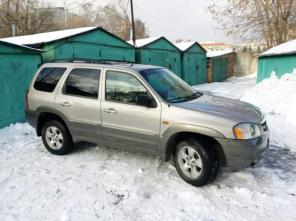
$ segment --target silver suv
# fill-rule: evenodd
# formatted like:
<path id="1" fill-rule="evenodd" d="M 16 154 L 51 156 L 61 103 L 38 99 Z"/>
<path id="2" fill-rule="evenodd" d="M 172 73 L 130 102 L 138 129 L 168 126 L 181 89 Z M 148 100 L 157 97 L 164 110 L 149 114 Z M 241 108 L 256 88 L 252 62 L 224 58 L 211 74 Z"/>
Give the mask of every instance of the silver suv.
<path id="1" fill-rule="evenodd" d="M 258 161 L 267 148 L 269 137 L 268 127 L 260 110 L 251 104 L 210 95 L 196 91 L 170 71 L 161 67 L 133 64 L 112 64 L 77 62 L 70 62 L 66 63 L 54 63 L 44 64 L 37 72 L 28 91 L 26 112 L 28 121 L 36 130 L 38 136 L 42 136 L 43 143 L 49 152 L 60 155 L 65 154 L 72 150 L 73 144 L 82 141 L 90 142 L 110 147 L 142 152 L 158 156 L 165 161 L 172 161 L 181 177 L 187 182 L 196 186 L 202 186 L 214 180 L 220 168 L 225 167 L 231 170 L 237 170 L 251 166 Z"/>

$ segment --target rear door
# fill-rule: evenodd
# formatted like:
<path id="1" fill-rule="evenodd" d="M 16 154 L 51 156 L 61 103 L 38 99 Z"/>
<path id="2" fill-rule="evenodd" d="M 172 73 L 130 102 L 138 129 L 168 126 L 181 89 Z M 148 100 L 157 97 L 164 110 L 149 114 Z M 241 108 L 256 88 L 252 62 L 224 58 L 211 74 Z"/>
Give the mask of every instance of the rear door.
<path id="1" fill-rule="evenodd" d="M 101 75 L 101 69 L 96 68 L 80 67 L 73 67 L 69 72 L 65 79 L 62 87 L 56 97 L 56 109 L 64 113 L 69 121 L 71 129 L 72 134 L 76 137 L 89 138 L 95 142 L 101 141 L 100 133 L 101 121 L 99 96 L 100 98 L 99 87 Z"/>

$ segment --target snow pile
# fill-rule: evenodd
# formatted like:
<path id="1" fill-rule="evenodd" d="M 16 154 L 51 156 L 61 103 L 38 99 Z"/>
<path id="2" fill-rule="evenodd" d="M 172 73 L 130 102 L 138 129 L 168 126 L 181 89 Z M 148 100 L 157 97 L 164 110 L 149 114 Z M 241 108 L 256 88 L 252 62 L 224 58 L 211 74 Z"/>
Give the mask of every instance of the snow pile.
<path id="1" fill-rule="evenodd" d="M 270 78 L 263 81 L 246 92 L 242 99 L 259 107 L 266 113 L 266 118 L 270 128 L 271 134 L 271 142 L 276 145 L 283 147 L 289 148 L 291 150 L 296 151 L 296 141 L 295 143 L 296 132 L 296 68 L 292 74 L 287 74 L 279 78 L 274 74 Z"/>
<path id="2" fill-rule="evenodd" d="M 290 41 L 279 45 L 272 48 L 261 54 L 261 56 L 267 56 L 274 55 L 287 54 L 296 53 L 296 39 Z"/>
<path id="3" fill-rule="evenodd" d="M 246 92 L 249 88 L 254 86 L 256 83 L 256 73 L 241 77 L 232 77 L 222 82 L 218 82 L 203 84 L 195 86 L 194 85 L 194 89 L 207 93 L 215 94 L 224 97 L 235 99 L 240 99 Z"/>

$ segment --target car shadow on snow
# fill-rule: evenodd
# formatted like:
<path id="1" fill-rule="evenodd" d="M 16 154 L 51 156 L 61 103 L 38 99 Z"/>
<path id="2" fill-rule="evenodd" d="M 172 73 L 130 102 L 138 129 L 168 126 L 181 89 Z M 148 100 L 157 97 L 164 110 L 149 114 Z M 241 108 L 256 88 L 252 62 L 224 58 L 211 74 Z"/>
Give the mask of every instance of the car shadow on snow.
<path id="1" fill-rule="evenodd" d="M 86 142 L 81 142 L 77 143 L 74 143 L 73 146 L 73 152 L 72 150 L 70 154 L 77 154 L 90 151 L 94 148 L 96 148 L 98 145 L 92 143 Z"/>
<path id="2" fill-rule="evenodd" d="M 291 151 L 288 149 L 280 147 L 274 145 L 270 145 L 268 150 L 264 156 L 257 164 L 255 167 L 264 167 L 269 169 L 278 170 L 282 172 L 282 178 L 291 178 L 291 175 L 296 178 L 296 153 Z"/>

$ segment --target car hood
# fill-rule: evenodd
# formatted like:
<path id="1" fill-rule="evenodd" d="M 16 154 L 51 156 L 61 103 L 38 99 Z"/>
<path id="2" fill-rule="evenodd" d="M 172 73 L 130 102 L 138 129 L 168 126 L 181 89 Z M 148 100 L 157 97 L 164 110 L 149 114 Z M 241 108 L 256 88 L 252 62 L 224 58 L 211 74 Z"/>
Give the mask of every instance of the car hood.
<path id="1" fill-rule="evenodd" d="M 221 117 L 227 118 L 234 121 L 238 123 L 243 122 L 252 122 L 256 123 L 262 120 L 263 115 L 259 108 L 255 107 L 255 106 L 245 102 L 240 101 L 207 94 L 205 94 L 200 97 L 196 99 L 189 101 L 181 103 L 176 103 L 173 105 L 183 108 L 201 112 Z"/>

